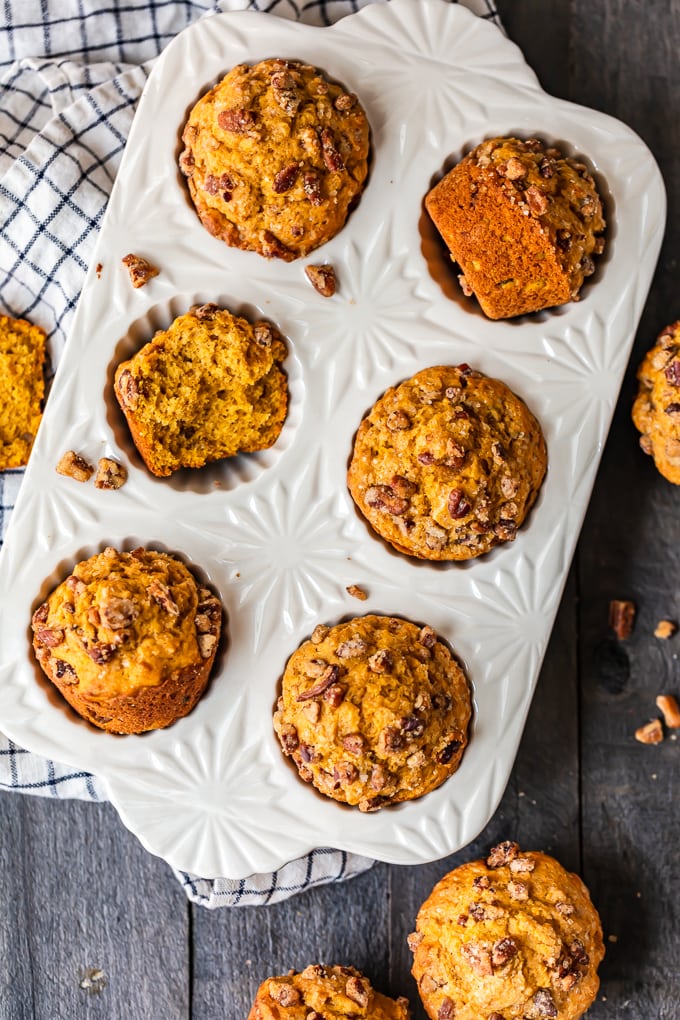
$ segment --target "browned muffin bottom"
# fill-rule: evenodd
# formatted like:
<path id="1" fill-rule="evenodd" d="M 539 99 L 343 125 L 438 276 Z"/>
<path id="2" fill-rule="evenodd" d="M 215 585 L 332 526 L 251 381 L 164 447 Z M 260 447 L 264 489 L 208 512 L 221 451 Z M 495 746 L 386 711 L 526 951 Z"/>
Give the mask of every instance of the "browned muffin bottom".
<path id="1" fill-rule="evenodd" d="M 324 78 L 316 68 L 296 61 L 269 59 L 252 66 L 239 65 L 195 104 L 183 132 L 184 147 L 179 166 L 187 178 L 190 194 L 204 227 L 231 246 L 290 261 L 307 254 L 334 236 L 341 228 L 363 189 L 368 169 L 369 126 L 356 96 Z"/>
<path id="2" fill-rule="evenodd" d="M 437 366 L 423 370 L 381 396 L 358 428 L 348 475 L 348 486 L 354 502 L 376 532 L 401 552 L 426 560 L 465 560 L 483 554 L 499 543 L 513 540 L 535 500 L 546 472 L 547 452 L 540 425 L 524 403 L 503 383 L 465 366 Z"/>
<path id="3" fill-rule="evenodd" d="M 324 795 L 368 811 L 421 796 L 439 786 L 458 769 L 466 744 L 471 709 L 467 678 L 433 630 L 398 618 L 369 615 L 330 628 L 320 624 L 288 661 L 283 677 L 282 692 L 273 723 L 284 753 L 292 757 L 302 779 L 313 784 Z"/>
<path id="4" fill-rule="evenodd" d="M 140 548 L 126 553 L 110 548 L 75 565 L 72 573 L 51 592 L 32 616 L 33 645 L 40 666 L 75 711 L 96 726 L 114 733 L 137 733 L 164 727 L 192 711 L 205 689 L 219 644 L 222 613 L 220 602 L 209 589 L 202 587 L 179 559 L 168 554 Z"/>
<path id="5" fill-rule="evenodd" d="M 268 978 L 259 986 L 248 1020 L 343 1020 L 360 1017 L 366 1020 L 409 1020 L 410 1014 L 406 998 L 391 999 L 374 990 L 367 978 L 354 968 L 341 966 L 310 965 L 300 973 L 291 970 L 287 975 Z"/>
<path id="6" fill-rule="evenodd" d="M 413 971 L 426 1012 L 434 1020 L 578 1020 L 595 999 L 599 985 L 597 970 L 604 955 L 601 924 L 583 881 L 576 875 L 568 872 L 553 858 L 538 852 L 522 852 L 516 843 L 508 841 L 493 848 L 487 859 L 466 863 L 446 875 L 435 887 L 419 911 L 415 931 L 408 939 L 413 955 Z"/>
<path id="7" fill-rule="evenodd" d="M 602 203 L 593 178 L 583 163 L 565 156 L 556 146 L 547 147 L 538 139 L 521 140 L 499 137 L 481 143 L 461 160 L 426 196 L 426 208 L 463 273 L 459 279 L 465 293 L 476 296 L 485 314 L 492 319 L 507 318 L 578 300 L 583 280 L 595 271 L 593 256 L 603 253 L 605 222 Z"/>

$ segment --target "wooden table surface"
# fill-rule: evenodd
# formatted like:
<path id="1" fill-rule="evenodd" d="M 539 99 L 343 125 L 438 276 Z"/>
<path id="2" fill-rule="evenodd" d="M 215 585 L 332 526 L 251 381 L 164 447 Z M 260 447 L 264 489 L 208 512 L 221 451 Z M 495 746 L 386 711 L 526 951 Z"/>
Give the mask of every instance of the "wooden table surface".
<path id="1" fill-rule="evenodd" d="M 677 664 L 680 636 L 663 643 L 652 635 L 658 619 L 680 619 L 676 570 L 680 564 L 680 490 L 663 480 L 640 450 L 629 415 L 637 363 L 662 327 L 680 316 L 678 264 L 680 181 L 680 1 L 671 0 L 497 0 L 509 35 L 520 45 L 548 91 L 620 117 L 641 135 L 659 161 L 669 193 L 669 223 L 660 261 L 638 334 L 588 513 L 515 767 L 499 810 L 476 842 L 451 858 L 414 868 L 379 865 L 352 881 L 311 891 L 274 907 L 208 910 L 190 905 L 166 863 L 147 854 L 109 806 L 0 794 L 0 1020 L 97 1018 L 103 1020 L 239 1020 L 246 1017 L 257 986 L 266 976 L 320 961 L 352 964 L 365 972 L 380 991 L 410 997 L 416 1020 L 424 1018 L 412 977 L 406 940 L 419 906 L 437 880 L 456 864 L 481 855 L 498 839 L 517 839 L 524 848 L 544 849 L 583 877 L 602 916 L 607 949 L 599 998 L 587 1015 L 595 1020 L 669 1020 L 680 1016 L 679 802 L 680 740 L 667 739 L 656 748 L 635 742 L 633 731 L 655 714 L 658 693 L 680 693 Z M 611 598 L 633 598 L 639 609 L 632 639 L 619 643 L 608 629 L 608 605 Z M 80 986 L 86 973 L 103 972 L 89 989 Z"/>

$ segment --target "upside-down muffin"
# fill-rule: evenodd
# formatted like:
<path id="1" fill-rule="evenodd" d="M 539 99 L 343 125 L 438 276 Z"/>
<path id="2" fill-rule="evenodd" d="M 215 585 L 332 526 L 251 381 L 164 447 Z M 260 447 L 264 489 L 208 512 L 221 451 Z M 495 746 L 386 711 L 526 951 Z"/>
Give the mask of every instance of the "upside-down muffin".
<path id="1" fill-rule="evenodd" d="M 348 474 L 348 488 L 356 504 L 375 531 L 399 551 L 427 560 L 464 560 L 481 555 L 499 543 L 513 540 L 534 502 L 545 474 L 547 461 L 546 446 L 539 423 L 521 399 L 502 382 L 462 365 L 429 367 L 390 390 L 379 399 L 358 428 Z"/>
<path id="2" fill-rule="evenodd" d="M 248 1020 L 320 1020 L 343 1020 L 350 1017 L 366 1020 L 410 1020 L 408 1001 L 402 997 L 392 999 L 374 990 L 366 977 L 353 967 L 317 965 L 309 965 L 300 973 L 292 971 L 285 975 L 266 979 L 259 987 Z"/>
<path id="3" fill-rule="evenodd" d="M 603 252 L 605 222 L 602 203 L 594 180 L 584 163 L 565 156 L 558 148 L 545 146 L 539 139 L 498 138 L 483 142 L 464 157 L 428 194 L 424 204 L 461 271 L 459 279 L 465 294 L 475 296 L 487 316 L 492 319 L 512 317 L 578 300 L 584 279 L 595 271 L 594 258 Z"/>
<path id="4" fill-rule="evenodd" d="M 663 477 L 675 484 L 680 484 L 680 322 L 675 322 L 664 329 L 659 335 L 655 344 L 646 355 L 638 370 L 639 390 L 633 405 L 632 416 L 636 428 L 641 432 L 640 445 L 643 451 L 652 456 L 656 467 Z"/>
<path id="5" fill-rule="evenodd" d="M 269 59 L 252 66 L 240 64 L 196 103 L 184 128 L 180 168 L 187 178 L 190 194 L 201 221 L 209 232 L 229 245 L 289 261 L 305 255 L 330 239 L 341 229 L 363 190 L 368 168 L 369 128 L 366 116 L 355 95 L 327 79 L 314 67 L 293 60 Z"/>
<path id="6" fill-rule="evenodd" d="M 578 1020 L 594 1000 L 600 983 L 596 972 L 604 955 L 601 922 L 584 884 L 578 876 L 568 872 L 553 858 L 538 852 L 521 852 L 517 844 L 509 841 L 492 848 L 489 858 L 464 864 L 442 878 L 419 910 L 415 932 L 408 939 L 414 955 L 412 971 L 427 1013 L 434 1020 Z"/>
<path id="7" fill-rule="evenodd" d="M 302 779 L 313 784 L 324 795 L 367 811 L 421 796 L 436 788 L 458 769 L 468 738 L 467 733 L 471 710 L 470 695 L 465 675 L 432 628 L 397 618 L 369 615 L 330 628 L 318 624 L 311 637 L 289 659 L 283 676 L 282 691 L 274 717 L 274 726 L 284 753 L 292 758 Z"/>
<path id="8" fill-rule="evenodd" d="M 26 465 L 42 415 L 41 405 L 44 392 L 44 368 L 46 345 L 46 334 L 41 328 L 23 320 L 0 315 L 0 470 L 19 467 Z"/>
<path id="9" fill-rule="evenodd" d="M 114 733 L 129 734 L 165 727 L 192 710 L 206 688 L 220 638 L 222 611 L 220 602 L 209 589 L 201 586 L 183 563 L 172 555 L 141 548 L 122 553 L 111 547 L 75 566 L 72 573 L 48 595 L 32 616 L 33 644 L 39 665 L 76 712 L 96 726 Z"/>
<path id="10" fill-rule="evenodd" d="M 116 368 L 114 389 L 135 444 L 151 473 L 166 477 L 181 468 L 199 468 L 210 462 L 244 452 L 253 452 L 271 447 L 280 435 L 288 405 L 287 378 L 281 366 L 288 352 L 280 333 L 268 322 L 251 323 L 213 304 L 205 304 L 175 319 L 167 330 L 159 332 L 131 358 Z"/>

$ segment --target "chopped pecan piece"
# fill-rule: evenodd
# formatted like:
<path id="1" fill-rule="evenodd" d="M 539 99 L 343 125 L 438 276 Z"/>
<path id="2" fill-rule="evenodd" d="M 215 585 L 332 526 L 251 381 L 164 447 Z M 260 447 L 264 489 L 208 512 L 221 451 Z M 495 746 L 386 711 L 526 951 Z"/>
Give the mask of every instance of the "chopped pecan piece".
<path id="1" fill-rule="evenodd" d="M 350 596 L 359 600 L 364 601 L 368 598 L 367 593 L 359 585 L 353 584 L 354 585 L 347 586 L 346 590 Z"/>
<path id="2" fill-rule="evenodd" d="M 345 166 L 341 155 L 337 147 L 332 132 L 327 128 L 321 128 L 319 135 L 321 144 L 323 160 L 327 170 L 331 172 L 344 170 Z"/>
<path id="3" fill-rule="evenodd" d="M 103 457 L 98 460 L 97 472 L 94 483 L 98 489 L 114 490 L 121 488 L 127 480 L 127 470 L 122 464 L 111 458 Z"/>
<path id="4" fill-rule="evenodd" d="M 312 643 L 317 644 L 322 642 L 329 633 L 330 628 L 322 624 L 317 624 L 312 632 L 311 639 Z"/>
<path id="5" fill-rule="evenodd" d="M 393 516 L 402 516 L 409 509 L 409 503 L 408 499 L 398 496 L 391 486 L 383 485 L 373 485 L 366 490 L 365 499 L 368 506 L 375 509 L 383 510 Z"/>
<path id="6" fill-rule="evenodd" d="M 455 1006 L 453 1001 L 445 995 L 438 1009 L 437 1020 L 454 1020 L 455 1016 Z"/>
<path id="7" fill-rule="evenodd" d="M 464 943 L 461 947 L 461 953 L 465 958 L 473 971 L 480 976 L 490 976 L 493 972 L 491 956 L 491 952 L 487 945 L 475 942 Z"/>
<path id="8" fill-rule="evenodd" d="M 515 157 L 510 157 L 505 166 L 503 175 L 510 180 L 518 180 L 527 176 L 527 168 L 520 160 Z M 499 165 L 498 170 L 501 174 L 501 165 Z"/>
<path id="9" fill-rule="evenodd" d="M 159 269 L 143 257 L 130 253 L 120 260 L 127 267 L 133 288 L 137 289 L 144 286 L 153 278 L 159 275 Z"/>
<path id="10" fill-rule="evenodd" d="M 345 750 L 346 750 L 350 753 L 357 755 L 363 751 L 364 745 L 364 739 L 359 733 L 355 733 L 351 734 L 347 734 L 341 738 L 341 742 Z"/>
<path id="11" fill-rule="evenodd" d="M 418 750 L 409 756 L 406 760 L 406 764 L 408 767 L 413 769 L 418 768 L 423 768 L 426 764 L 427 760 L 425 754 L 422 750 Z"/>
<path id="12" fill-rule="evenodd" d="M 426 625 L 419 631 L 419 643 L 430 649 L 433 648 L 436 643 L 437 639 L 436 633 L 432 627 Z"/>
<path id="13" fill-rule="evenodd" d="M 217 636 L 210 634 L 199 634 L 197 639 L 201 658 L 208 659 L 212 655 L 217 643 Z"/>
<path id="14" fill-rule="evenodd" d="M 32 618 L 32 625 L 34 629 L 40 624 L 45 623 L 48 617 L 49 611 L 49 606 L 47 602 L 43 602 L 34 612 Z M 69 578 L 66 583 L 68 587 Z"/>
<path id="15" fill-rule="evenodd" d="M 218 125 L 221 129 L 237 134 L 243 134 L 248 136 L 257 138 L 259 135 L 256 122 L 256 115 L 252 112 L 248 110 L 240 108 L 223 110 L 218 113 L 217 120 Z"/>
<path id="16" fill-rule="evenodd" d="M 365 641 L 360 638 L 353 638 L 341 643 L 336 649 L 336 655 L 340 658 L 354 658 L 365 654 L 368 647 Z"/>
<path id="17" fill-rule="evenodd" d="M 179 158 L 179 167 L 182 173 L 187 177 L 193 176 L 195 166 L 195 162 L 192 151 L 187 148 L 182 151 Z"/>
<path id="18" fill-rule="evenodd" d="M 200 613 L 195 616 L 194 623 L 198 633 L 209 633 L 212 629 L 212 621 L 210 616 L 206 613 Z"/>
<path id="19" fill-rule="evenodd" d="M 471 504 L 466 498 L 462 490 L 458 488 L 450 490 L 448 501 L 448 509 L 449 513 L 453 519 L 460 519 L 466 516 L 471 511 Z"/>
<path id="20" fill-rule="evenodd" d="M 529 858 L 522 856 L 516 856 L 509 863 L 510 871 L 514 874 L 525 874 L 532 873 L 535 869 L 535 862 Z"/>
<path id="21" fill-rule="evenodd" d="M 323 698 L 331 707 L 336 708 L 343 702 L 347 691 L 347 685 L 342 683 L 334 683 L 327 688 L 323 694 Z"/>
<path id="22" fill-rule="evenodd" d="M 680 387 L 680 360 L 675 359 L 670 362 L 664 370 L 664 374 L 668 382 L 675 387 Z"/>
<path id="23" fill-rule="evenodd" d="M 284 753 L 290 755 L 298 747 L 299 741 L 297 729 L 291 724 L 284 724 L 281 728 L 279 737 Z"/>
<path id="24" fill-rule="evenodd" d="M 638 728 L 635 732 L 635 739 L 644 744 L 657 744 L 663 741 L 664 737 L 661 721 L 657 718 Z"/>
<path id="25" fill-rule="evenodd" d="M 337 683 L 339 676 L 339 668 L 335 665 L 328 665 L 318 682 L 308 689 L 297 696 L 297 702 L 305 701 L 319 697 L 333 684 Z"/>
<path id="26" fill-rule="evenodd" d="M 498 968 L 503 966 L 516 956 L 518 949 L 517 944 L 512 937 L 506 937 L 495 942 L 492 948 L 491 957 L 493 967 Z"/>
<path id="27" fill-rule="evenodd" d="M 490 888 L 490 882 L 489 878 L 485 875 L 479 875 L 474 878 L 473 883 L 473 888 L 480 890 L 485 890 Z"/>
<path id="28" fill-rule="evenodd" d="M 342 786 L 355 781 L 358 775 L 358 771 L 355 765 L 349 762 L 340 762 L 334 766 L 333 775 L 335 783 Z"/>
<path id="29" fill-rule="evenodd" d="M 288 1007 L 299 1004 L 301 997 L 300 992 L 292 985 L 287 983 L 272 980 L 269 984 L 269 993 L 271 997 L 283 1007 Z"/>
<path id="30" fill-rule="evenodd" d="M 676 699 L 673 695 L 659 695 L 656 699 L 656 704 L 663 715 L 665 724 L 668 728 L 675 729 L 680 727 L 680 708 Z"/>
<path id="31" fill-rule="evenodd" d="M 390 753 L 401 749 L 404 745 L 404 738 L 402 733 L 399 728 L 392 726 L 387 726 L 381 732 L 378 739 L 378 744 L 379 750 L 383 753 Z"/>
<path id="32" fill-rule="evenodd" d="M 519 845 L 515 842 L 509 841 L 505 841 L 492 848 L 486 860 L 487 867 L 494 869 L 507 865 L 516 858 L 519 852 Z"/>
<path id="33" fill-rule="evenodd" d="M 109 661 L 117 650 L 117 643 L 99 644 L 95 643 L 86 648 L 87 655 L 97 664 L 103 664 Z"/>
<path id="34" fill-rule="evenodd" d="M 208 320 L 214 318 L 215 314 L 220 311 L 220 307 L 216 303 L 210 302 L 199 305 L 194 305 L 191 309 L 191 314 L 201 321 Z"/>
<path id="35" fill-rule="evenodd" d="M 313 659 L 304 665 L 304 671 L 306 676 L 313 678 L 319 677 L 323 675 L 328 667 L 328 663 L 323 659 Z"/>
<path id="36" fill-rule="evenodd" d="M 457 738 L 451 738 L 439 752 L 436 757 L 438 762 L 441 764 L 448 764 L 462 745 L 462 741 Z"/>
<path id="37" fill-rule="evenodd" d="M 290 116 L 295 116 L 302 100 L 302 94 L 297 79 L 286 69 L 280 69 L 271 74 L 271 84 L 274 97 L 279 106 Z"/>
<path id="38" fill-rule="evenodd" d="M 333 104 L 335 109 L 342 113 L 347 112 L 355 106 L 357 102 L 357 95 L 342 93 L 336 97 Z"/>
<path id="39" fill-rule="evenodd" d="M 625 640 L 629 638 L 632 632 L 635 620 L 636 608 L 633 602 L 629 600 L 611 600 L 609 607 L 609 623 L 615 634 L 619 640 Z"/>
<path id="40" fill-rule="evenodd" d="M 525 883 L 520 881 L 510 880 L 507 887 L 510 896 L 513 900 L 520 901 L 526 901 L 529 897 L 529 892 L 528 885 Z"/>
<path id="41" fill-rule="evenodd" d="M 56 466 L 56 470 L 59 474 L 70 477 L 77 481 L 82 482 L 88 481 L 94 471 L 94 467 L 78 454 L 72 450 L 68 450 L 61 458 Z"/>
<path id="42" fill-rule="evenodd" d="M 274 192 L 278 194 L 284 193 L 290 190 L 299 175 L 300 165 L 294 162 L 281 169 L 275 176 L 272 187 Z"/>
<path id="43" fill-rule="evenodd" d="M 535 1008 L 537 1016 L 543 1018 L 558 1018 L 558 1011 L 550 990 L 546 988 L 539 988 L 533 997 L 532 1003 Z"/>
<path id="44" fill-rule="evenodd" d="M 67 684 L 74 684 L 78 683 L 78 677 L 74 668 L 68 663 L 58 658 L 55 662 L 55 674 L 58 679 Z"/>
<path id="45" fill-rule="evenodd" d="M 147 594 L 159 605 L 174 618 L 179 615 L 179 608 L 173 597 L 169 587 L 156 579 L 155 579 L 146 587 Z"/>
<path id="46" fill-rule="evenodd" d="M 129 370 L 125 370 L 121 374 L 117 382 L 117 390 L 122 403 L 124 407 L 133 410 L 137 407 L 141 391 L 136 380 Z"/>
<path id="47" fill-rule="evenodd" d="M 323 198 L 321 186 L 321 177 L 316 171 L 306 171 L 303 176 L 303 189 L 305 194 L 311 205 L 316 206 L 320 206 L 323 202 Z"/>
<path id="48" fill-rule="evenodd" d="M 333 266 L 329 264 L 321 265 L 309 265 L 305 267 L 305 273 L 315 290 L 323 297 L 332 297 L 336 291 L 336 278 Z"/>
<path id="49" fill-rule="evenodd" d="M 111 597 L 99 604 L 99 613 L 103 624 L 111 630 L 122 630 L 131 625 L 138 615 L 139 610 L 132 600 L 124 597 Z"/>
<path id="50" fill-rule="evenodd" d="M 411 426 L 411 422 L 409 416 L 403 411 L 398 409 L 392 412 L 387 416 L 386 423 L 387 428 L 392 432 L 397 431 L 408 430 Z"/>
<path id="51" fill-rule="evenodd" d="M 35 632 L 37 641 L 50 648 L 56 647 L 64 641 L 64 631 L 60 628 L 38 627 Z"/>
<path id="52" fill-rule="evenodd" d="M 674 622 L 667 620 L 661 620 L 657 625 L 654 632 L 654 636 L 665 641 L 674 635 L 677 629 L 677 625 Z"/>
<path id="53" fill-rule="evenodd" d="M 369 657 L 368 662 L 369 669 L 374 672 L 379 674 L 390 673 L 394 664 L 392 653 L 387 649 L 380 649 Z"/>
<path id="54" fill-rule="evenodd" d="M 369 780 L 371 788 L 379 792 L 381 790 L 386 786 L 388 776 L 382 765 L 376 764 L 371 771 L 370 780 Z"/>
<path id="55" fill-rule="evenodd" d="M 508 476 L 504 476 L 501 478 L 500 485 L 501 491 L 504 497 L 511 499 L 516 496 L 519 489 L 519 480 Z"/>
<path id="56" fill-rule="evenodd" d="M 347 979 L 346 988 L 346 995 L 355 1002 L 363 1009 L 367 1008 L 369 1001 L 369 991 L 367 983 L 361 978 L 357 976 L 352 976 Z"/>
<path id="57" fill-rule="evenodd" d="M 530 211 L 533 216 L 539 216 L 545 213 L 547 210 L 549 202 L 548 197 L 536 186 L 533 185 L 526 189 L 525 195 Z"/>
<path id="58" fill-rule="evenodd" d="M 546 157 L 541 162 L 539 166 L 539 172 L 542 177 L 546 179 L 550 179 L 554 176 L 556 165 L 555 161 L 551 157 Z"/>

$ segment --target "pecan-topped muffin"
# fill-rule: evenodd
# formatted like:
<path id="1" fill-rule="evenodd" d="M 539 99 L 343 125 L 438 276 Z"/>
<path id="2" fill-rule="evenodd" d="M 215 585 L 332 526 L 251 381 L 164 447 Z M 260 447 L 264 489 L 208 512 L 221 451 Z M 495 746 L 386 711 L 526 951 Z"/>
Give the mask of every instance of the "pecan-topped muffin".
<path id="1" fill-rule="evenodd" d="M 538 139 L 499 138 L 484 141 L 469 153 L 426 195 L 426 208 L 461 270 L 460 283 L 466 295 L 475 295 L 486 315 L 493 319 L 506 318 L 578 300 L 583 280 L 596 270 L 593 257 L 603 253 L 605 224 L 602 202 L 591 174 L 583 163 L 567 157 L 556 147 L 547 147 Z"/>
<path id="2" fill-rule="evenodd" d="M 462 365 L 455 368 L 442 366 L 425 369 L 381 396 L 359 427 L 348 473 L 348 487 L 355 502 L 376 532 L 401 552 L 427 560 L 464 560 L 481 555 L 497 544 L 513 540 L 535 500 L 546 470 L 547 453 L 540 425 L 528 408 L 505 384 Z"/>
<path id="3" fill-rule="evenodd" d="M 438 787 L 457 770 L 466 744 L 471 708 L 467 679 L 447 648 L 429 626 L 421 627 L 403 619 L 369 615 L 329 628 L 321 624 L 288 661 L 283 677 L 282 692 L 273 723 L 284 753 L 292 757 L 301 777 L 327 796 L 367 811 L 418 797 Z"/>
<path id="4" fill-rule="evenodd" d="M 633 405 L 632 416 L 634 424 L 641 433 L 640 444 L 643 451 L 652 456 L 656 467 L 663 477 L 675 484 L 680 484 L 680 322 L 675 322 L 664 329 L 659 335 L 655 344 L 646 355 L 638 370 L 639 390 Z"/>
<path id="5" fill-rule="evenodd" d="M 310 965 L 300 973 L 292 971 L 285 975 L 266 979 L 259 988 L 247 1020 L 333 1020 L 344 1020 L 349 1017 L 371 1020 L 409 1020 L 410 1014 L 407 1000 L 402 997 L 394 1000 L 374 990 L 367 978 L 354 968 L 341 966 Z"/>
<path id="6" fill-rule="evenodd" d="M 538 852 L 521 852 L 516 843 L 507 841 L 493 848 L 487 859 L 466 863 L 445 876 L 435 887 L 419 911 L 415 932 L 407 939 L 414 954 L 413 971 L 426 1012 L 434 1020 L 578 1020 L 594 1001 L 600 983 L 596 972 L 604 954 L 601 924 L 583 881 L 576 875 L 568 872 L 553 858 Z"/>
<path id="7" fill-rule="evenodd" d="M 289 261 L 304 256 L 337 234 L 361 194 L 367 174 L 369 131 L 367 119 L 355 95 L 327 80 L 316 68 L 293 60 L 267 59 L 253 66 L 239 65 L 194 105 L 183 132 L 184 149 L 179 166 L 187 178 L 190 194 L 202 223 L 209 232 L 229 245 Z"/>
<path id="8" fill-rule="evenodd" d="M 221 631 L 222 609 L 219 601 L 208 588 L 202 587 L 180 560 L 171 555 L 141 548 L 126 553 L 110 548 L 76 565 L 66 580 L 59 584 L 32 615 L 33 643 L 40 667 L 78 713 L 96 726 L 114 733 L 137 733 L 164 727 L 190 712 L 204 692 L 216 654 Z"/>
<path id="9" fill-rule="evenodd" d="M 279 437 L 285 419 L 288 402 L 287 380 L 282 365 L 288 350 L 279 332 L 268 322 L 251 323 L 213 304 L 204 304 L 179 317 L 116 369 L 114 390 L 136 446 L 150 472 L 163 478 L 182 468 L 199 468 L 214 460 L 270 448 Z"/>

